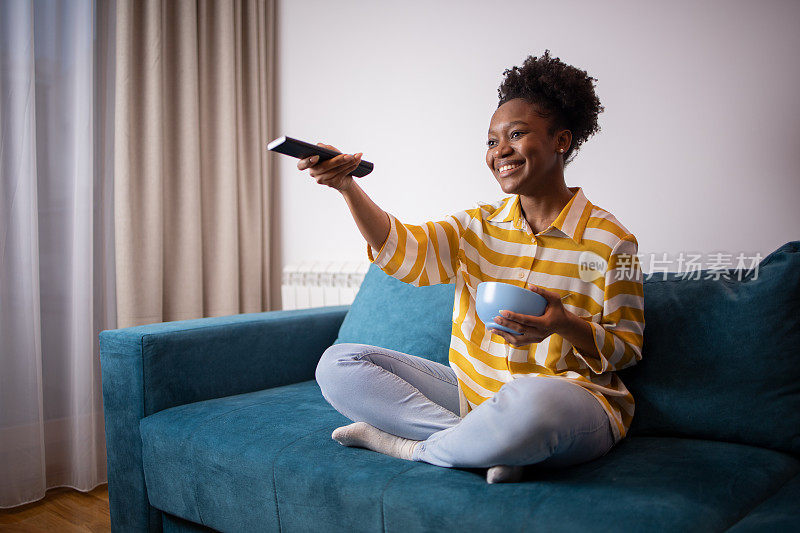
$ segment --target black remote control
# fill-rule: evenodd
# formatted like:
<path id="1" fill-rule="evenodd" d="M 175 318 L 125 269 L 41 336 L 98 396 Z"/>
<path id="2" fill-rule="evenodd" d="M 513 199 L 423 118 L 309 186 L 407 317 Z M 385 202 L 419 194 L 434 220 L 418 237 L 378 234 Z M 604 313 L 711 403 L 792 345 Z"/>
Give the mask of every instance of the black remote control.
<path id="1" fill-rule="evenodd" d="M 268 144 L 268 150 L 298 158 L 306 158 L 315 155 L 319 156 L 319 161 L 331 159 L 340 154 L 332 150 L 306 142 L 286 136 L 281 136 Z M 365 176 L 371 172 L 374 167 L 373 163 L 363 160 L 361 160 L 357 168 L 351 174 L 352 176 L 361 177 Z"/>

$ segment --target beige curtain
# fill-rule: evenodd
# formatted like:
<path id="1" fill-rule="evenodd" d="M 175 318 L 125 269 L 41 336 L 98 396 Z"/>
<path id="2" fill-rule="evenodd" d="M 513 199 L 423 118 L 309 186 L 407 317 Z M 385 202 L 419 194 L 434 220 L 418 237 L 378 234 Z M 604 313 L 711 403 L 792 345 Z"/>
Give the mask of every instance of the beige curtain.
<path id="1" fill-rule="evenodd" d="M 274 0 L 118 0 L 116 24 L 115 181 L 115 225 L 118 327 L 184 319 L 271 310 L 274 298 L 271 249 L 272 192 L 266 145 L 272 137 L 274 87 L 275 11 Z"/>

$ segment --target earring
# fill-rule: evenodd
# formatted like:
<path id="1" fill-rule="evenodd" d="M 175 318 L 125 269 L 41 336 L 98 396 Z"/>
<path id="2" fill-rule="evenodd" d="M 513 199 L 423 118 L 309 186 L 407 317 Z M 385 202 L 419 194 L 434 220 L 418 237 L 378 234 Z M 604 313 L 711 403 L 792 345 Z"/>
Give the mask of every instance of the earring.
<path id="1" fill-rule="evenodd" d="M 564 149 L 560 149 L 559 151 L 563 153 L 564 151 Z"/>

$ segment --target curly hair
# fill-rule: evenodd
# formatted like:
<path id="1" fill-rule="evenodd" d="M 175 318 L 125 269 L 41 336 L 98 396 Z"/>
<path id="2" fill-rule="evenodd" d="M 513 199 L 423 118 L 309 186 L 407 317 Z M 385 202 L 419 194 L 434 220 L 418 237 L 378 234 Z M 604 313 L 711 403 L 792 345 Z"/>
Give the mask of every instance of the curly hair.
<path id="1" fill-rule="evenodd" d="M 586 71 L 563 63 L 558 57 L 552 59 L 548 48 L 541 57 L 528 56 L 521 67 L 515 66 L 503 72 L 504 79 L 498 88 L 499 106 L 512 99 L 521 98 L 536 106 L 538 113 L 545 118 L 551 118 L 548 133 L 551 137 L 557 130 L 568 129 L 572 134 L 572 141 L 569 148 L 564 155 L 564 166 L 571 162 L 582 144 L 592 135 L 600 130 L 597 117 L 604 109 L 595 93 L 593 83 L 596 79 L 587 75 Z"/>

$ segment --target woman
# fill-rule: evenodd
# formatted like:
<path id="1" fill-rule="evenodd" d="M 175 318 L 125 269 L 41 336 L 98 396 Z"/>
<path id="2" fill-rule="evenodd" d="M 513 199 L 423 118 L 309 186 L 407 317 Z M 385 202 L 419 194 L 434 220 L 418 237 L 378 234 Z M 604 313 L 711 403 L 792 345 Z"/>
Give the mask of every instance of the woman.
<path id="1" fill-rule="evenodd" d="M 507 198 L 421 225 L 405 224 L 373 203 L 350 175 L 363 154 L 344 154 L 320 163 L 315 156 L 298 162 L 298 170 L 308 169 L 317 182 L 341 191 L 367 244 L 368 257 L 388 274 L 417 286 L 451 282 L 456 284 L 449 367 L 415 356 L 367 344 L 334 344 L 322 356 L 315 375 L 327 402 L 355 423 L 335 429 L 331 437 L 344 445 L 362 447 L 397 457 L 447 467 L 487 468 L 488 483 L 517 481 L 524 465 L 559 467 L 585 462 L 604 455 L 626 435 L 635 410 L 632 396 L 614 372 L 640 361 L 644 326 L 642 281 L 635 238 L 613 215 L 588 201 L 580 187 L 566 187 L 563 171 L 580 145 L 599 129 L 596 116 L 603 111 L 587 73 L 551 57 L 548 49 L 541 58 L 529 56 L 521 66 L 506 70 L 488 132 L 486 162 Z M 505 281 L 543 295 L 549 303 L 543 317 L 505 313 L 494 320 L 519 334 L 486 328 L 475 314 L 476 286 L 482 281 Z"/>

